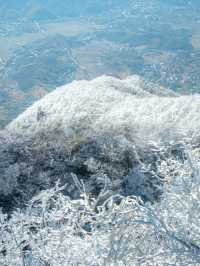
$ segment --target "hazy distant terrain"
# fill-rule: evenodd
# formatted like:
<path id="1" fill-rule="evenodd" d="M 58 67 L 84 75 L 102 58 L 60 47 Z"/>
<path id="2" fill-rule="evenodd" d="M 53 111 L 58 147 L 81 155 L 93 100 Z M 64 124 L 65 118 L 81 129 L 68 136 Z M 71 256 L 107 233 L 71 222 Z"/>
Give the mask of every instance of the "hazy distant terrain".
<path id="1" fill-rule="evenodd" d="M 70 82 L 75 79 L 91 79 L 104 74 L 116 76 L 122 78 L 132 74 L 140 74 L 147 80 L 152 81 L 176 91 L 186 93 L 199 92 L 200 76 L 200 32 L 199 28 L 200 18 L 200 5 L 198 1 L 174 1 L 148 0 L 148 6 L 144 0 L 133 1 L 129 0 L 96 1 L 86 0 L 83 5 L 80 0 L 62 2 L 58 5 L 56 0 L 44 1 L 9 1 L 0 1 L 0 126 L 2 127 L 14 118 L 32 103 L 56 87 Z"/>

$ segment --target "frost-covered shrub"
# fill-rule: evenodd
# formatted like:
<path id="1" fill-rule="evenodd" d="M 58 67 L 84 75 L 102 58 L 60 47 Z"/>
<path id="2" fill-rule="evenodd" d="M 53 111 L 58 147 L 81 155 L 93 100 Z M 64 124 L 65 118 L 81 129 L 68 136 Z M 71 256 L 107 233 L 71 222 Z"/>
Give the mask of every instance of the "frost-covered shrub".
<path id="1" fill-rule="evenodd" d="M 62 193 L 63 188 L 58 184 L 53 188 L 42 192 L 37 196 L 33 198 L 25 210 L 16 210 L 9 219 L 1 213 L 0 220 L 0 265 L 6 266 L 19 265 L 39 266 L 44 265 L 58 266 L 77 265 L 90 265 L 94 266 L 109 265 L 181 265 L 200 265 L 200 180 L 198 156 L 191 152 L 185 162 L 170 162 L 163 162 L 160 167 L 160 172 L 165 171 L 168 178 L 170 171 L 166 164 L 176 168 L 177 172 L 170 181 L 171 185 L 167 185 L 160 202 L 152 205 L 148 203 L 144 204 L 138 197 L 130 197 L 114 196 L 99 204 L 107 191 L 105 187 L 97 199 L 93 199 L 85 192 L 84 185 L 74 177 L 77 187 L 83 193 L 80 200 L 72 200 Z"/>
<path id="2" fill-rule="evenodd" d="M 164 178 L 156 177 L 157 168 L 156 164 L 164 157 L 162 149 L 157 145 L 151 143 L 145 148 L 132 145 L 130 141 L 124 140 L 123 136 L 115 138 L 109 135 L 104 135 L 85 140 L 85 142 L 77 143 L 73 147 L 65 145 L 65 141 L 51 141 L 46 139 L 42 141 L 38 138 L 38 142 L 24 141 L 6 141 L 0 142 L 0 197 L 4 201 L 0 200 L 0 205 L 6 209 L 21 206 L 42 190 L 52 187 L 59 178 L 61 183 L 67 185 L 64 193 L 72 198 L 78 198 L 79 194 L 74 184 L 71 173 L 76 174 L 81 179 L 83 179 L 88 192 L 90 192 L 95 198 L 102 188 L 105 175 L 110 180 L 109 183 L 110 194 L 135 195 L 143 197 L 143 199 L 153 201 L 158 198 L 160 192 L 156 186 L 162 183 Z M 10 200 L 5 202 L 5 197 L 10 197 Z"/>

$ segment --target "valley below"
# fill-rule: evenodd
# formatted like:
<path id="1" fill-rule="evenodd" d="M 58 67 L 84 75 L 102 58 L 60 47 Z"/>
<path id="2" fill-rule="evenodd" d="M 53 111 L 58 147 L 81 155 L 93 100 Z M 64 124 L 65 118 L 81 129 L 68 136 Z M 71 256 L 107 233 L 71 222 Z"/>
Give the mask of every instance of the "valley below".
<path id="1" fill-rule="evenodd" d="M 147 7 L 143 1 L 138 1 L 115 4 L 112 8 L 102 8 L 98 14 L 89 9 L 80 11 L 81 15 L 62 15 L 60 10 L 54 9 L 57 15 L 53 16 L 48 7 L 33 6 L 28 13 L 24 11 L 16 18 L 2 16 L 0 23 L 0 122 L 1 129 L 33 103 L 57 87 L 76 80 L 86 79 L 90 80 L 102 75 L 110 75 L 121 78 L 125 78 L 130 75 L 139 74 L 149 82 L 154 82 L 182 94 L 199 93 L 199 74 L 200 57 L 198 41 L 199 7 L 195 2 L 195 9 L 187 3 L 178 4 L 172 3 L 166 3 L 162 1 L 150 0 Z"/>

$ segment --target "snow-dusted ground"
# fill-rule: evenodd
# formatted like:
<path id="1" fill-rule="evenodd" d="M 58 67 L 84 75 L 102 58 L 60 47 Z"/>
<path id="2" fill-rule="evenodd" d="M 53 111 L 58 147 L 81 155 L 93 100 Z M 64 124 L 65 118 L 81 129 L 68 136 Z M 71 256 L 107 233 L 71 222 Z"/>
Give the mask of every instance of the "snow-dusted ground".
<path id="1" fill-rule="evenodd" d="M 139 76 L 131 76 L 124 80 L 111 77 L 104 76 L 91 81 L 76 81 L 68 85 L 59 88 L 52 92 L 29 108 L 15 120 L 7 126 L 6 130 L 8 134 L 29 138 L 35 137 L 40 131 L 45 135 L 61 135 L 68 140 L 76 136 L 83 138 L 87 138 L 108 133 L 113 136 L 121 136 L 134 143 L 138 141 L 146 142 L 153 141 L 153 142 L 181 140 L 184 138 L 194 138 L 199 134 L 200 124 L 200 117 L 199 113 L 200 107 L 200 96 L 195 95 L 191 96 L 179 96 L 171 91 L 153 84 L 147 84 Z"/>

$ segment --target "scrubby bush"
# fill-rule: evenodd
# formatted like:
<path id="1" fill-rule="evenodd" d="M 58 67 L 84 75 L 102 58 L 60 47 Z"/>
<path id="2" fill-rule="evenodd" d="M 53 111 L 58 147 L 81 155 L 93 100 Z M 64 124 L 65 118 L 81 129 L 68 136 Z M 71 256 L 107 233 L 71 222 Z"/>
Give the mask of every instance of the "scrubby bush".
<path id="1" fill-rule="evenodd" d="M 106 185 L 97 199 L 93 199 L 86 192 L 83 184 L 74 176 L 77 187 L 82 193 L 81 199 L 73 200 L 62 194 L 63 187 L 58 184 L 53 188 L 43 191 L 32 199 L 25 210 L 16 210 L 9 219 L 4 215 L 0 214 L 0 265 L 5 266 L 28 266 L 37 266 L 48 265 L 52 266 L 85 265 L 97 266 L 106 265 L 127 265 L 200 265 L 200 180 L 198 156 L 191 152 L 185 162 L 165 161 L 160 165 L 160 172 L 165 172 L 166 178 L 170 184 L 166 184 L 165 189 L 160 202 L 152 204 L 142 202 L 138 197 L 124 197 L 116 195 L 100 204 L 101 200 L 106 192 Z M 170 171 L 174 166 L 178 171 Z M 170 172 L 174 172 L 174 176 L 170 178 Z"/>

